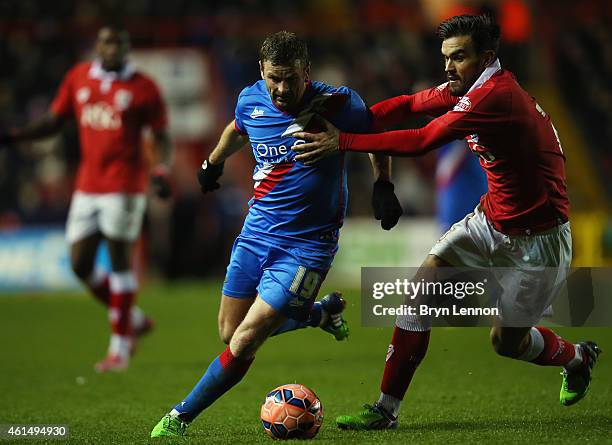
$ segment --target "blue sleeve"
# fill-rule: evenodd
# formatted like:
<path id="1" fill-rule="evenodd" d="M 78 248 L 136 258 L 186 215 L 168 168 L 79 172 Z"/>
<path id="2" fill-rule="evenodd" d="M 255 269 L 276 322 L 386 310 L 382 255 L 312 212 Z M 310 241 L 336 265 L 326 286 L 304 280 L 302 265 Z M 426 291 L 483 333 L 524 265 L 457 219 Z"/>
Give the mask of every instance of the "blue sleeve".
<path id="1" fill-rule="evenodd" d="M 244 116 L 243 111 L 244 107 L 243 104 L 244 100 L 243 99 L 243 95 L 247 88 L 243 89 L 238 98 L 235 110 L 235 126 L 236 130 L 243 134 L 247 134 L 247 132 L 242 121 Z"/>
<path id="2" fill-rule="evenodd" d="M 348 99 L 341 110 L 337 113 L 332 123 L 333 123 L 342 131 L 354 133 L 365 133 L 370 131 L 372 122 L 372 117 L 371 112 L 357 92 L 347 87 L 340 87 L 337 92 L 348 95 Z"/>

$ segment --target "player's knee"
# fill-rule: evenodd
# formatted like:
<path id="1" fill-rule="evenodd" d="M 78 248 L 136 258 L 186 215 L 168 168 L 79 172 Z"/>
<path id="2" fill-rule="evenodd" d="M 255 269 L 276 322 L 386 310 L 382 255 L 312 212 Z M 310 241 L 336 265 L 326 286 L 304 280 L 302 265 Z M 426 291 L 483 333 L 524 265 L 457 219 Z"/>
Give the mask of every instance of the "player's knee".
<path id="1" fill-rule="evenodd" d="M 234 334 L 238 327 L 239 323 L 236 318 L 236 317 L 227 311 L 221 310 L 218 317 L 218 326 L 219 336 L 222 342 L 229 345 L 232 338 Z"/>
<path id="2" fill-rule="evenodd" d="M 231 340 L 232 336 L 225 332 L 220 330 L 219 335 L 219 336 L 221 340 L 224 344 L 229 345 Z"/>
<path id="3" fill-rule="evenodd" d="M 246 359 L 251 359 L 267 337 L 262 335 L 255 329 L 241 329 L 236 331 L 229 342 L 233 353 L 237 358 Z"/>
<path id="4" fill-rule="evenodd" d="M 229 344 L 235 357 L 241 359 L 248 359 L 252 358 L 257 350 L 261 344 L 256 338 L 242 335 L 234 335 L 230 340 Z"/>
<path id="5" fill-rule="evenodd" d="M 89 278 L 91 274 L 93 269 L 93 265 L 91 261 L 77 257 L 71 257 L 71 267 L 76 276 L 81 280 L 85 281 Z"/>
<path id="6" fill-rule="evenodd" d="M 221 340 L 224 344 L 229 345 L 235 331 L 235 328 L 230 326 L 226 323 L 224 323 L 220 321 L 219 324 L 219 336 Z"/>

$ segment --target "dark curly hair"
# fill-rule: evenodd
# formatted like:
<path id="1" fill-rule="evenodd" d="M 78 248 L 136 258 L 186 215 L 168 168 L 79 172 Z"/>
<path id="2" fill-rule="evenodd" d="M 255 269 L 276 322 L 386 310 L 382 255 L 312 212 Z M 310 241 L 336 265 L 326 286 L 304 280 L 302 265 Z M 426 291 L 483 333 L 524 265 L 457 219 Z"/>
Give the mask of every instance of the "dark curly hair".
<path id="1" fill-rule="evenodd" d="M 472 39 L 475 49 L 479 54 L 487 50 L 493 50 L 497 55 L 501 35 L 500 28 L 491 16 L 487 15 L 463 15 L 459 16 L 455 16 L 441 23 L 438 28 L 437 35 L 442 41 L 452 37 L 469 35 Z"/>

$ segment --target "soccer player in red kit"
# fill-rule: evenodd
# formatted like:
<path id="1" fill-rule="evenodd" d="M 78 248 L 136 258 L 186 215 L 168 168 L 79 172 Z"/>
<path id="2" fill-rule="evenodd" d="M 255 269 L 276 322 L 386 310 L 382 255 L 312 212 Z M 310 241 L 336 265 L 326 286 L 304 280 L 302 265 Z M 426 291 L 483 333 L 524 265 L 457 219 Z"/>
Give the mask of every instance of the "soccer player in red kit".
<path id="1" fill-rule="evenodd" d="M 148 126 L 153 132 L 155 149 L 159 154 L 160 164 L 152 171 L 151 184 L 156 194 L 163 198 L 168 196 L 170 191 L 167 173 L 170 150 L 170 141 L 166 130 L 167 124 L 166 108 L 155 83 L 148 77 L 136 71 L 126 58 L 129 47 L 129 37 L 126 31 L 112 27 L 103 27 L 98 33 L 96 44 L 97 58 L 91 62 L 79 63 L 67 73 L 49 110 L 42 118 L 21 128 L 12 130 L 0 138 L 5 144 L 32 140 L 58 133 L 67 120 L 74 119 L 78 126 L 81 150 L 81 159 L 76 180 L 76 188 L 69 211 L 66 236 L 69 243 L 72 269 L 97 299 L 107 306 L 112 333 L 107 357 L 95 365 L 95 369 L 100 372 L 126 369 L 135 340 L 152 328 L 153 323 L 134 303 L 137 290 L 137 280 L 132 267 L 131 254 L 134 243 L 139 236 L 146 205 L 145 193 L 149 179 L 149 162 L 142 146 L 142 131 Z M 103 239 L 107 241 L 112 267 L 110 275 L 93 268 L 99 243 Z"/>
<path id="2" fill-rule="evenodd" d="M 552 330 L 536 325 L 566 276 L 571 260 L 571 236 L 565 177 L 565 157 L 556 131 L 549 117 L 529 94 L 520 87 L 512 73 L 503 69 L 497 56 L 500 36 L 499 28 L 489 16 L 456 16 L 442 23 L 438 29 L 448 82 L 413 95 L 395 97 L 372 106 L 375 128 L 383 128 L 401 123 L 413 114 L 424 114 L 437 117 L 423 128 L 362 135 L 341 133 L 327 122 L 327 132 L 317 134 L 299 133 L 293 135 L 311 142 L 293 148 L 303 153 L 295 158 L 306 163 L 312 163 L 337 150 L 417 156 L 457 139 L 465 138 L 488 176 L 488 191 L 474 211 L 452 227 L 433 247 L 413 281 L 428 275 L 438 267 L 458 266 L 479 268 L 498 267 L 510 268 L 498 305 L 502 315 L 490 332 L 493 348 L 500 355 L 541 365 L 563 367 L 563 382 L 559 399 L 564 406 L 574 404 L 586 394 L 600 349 L 593 341 L 574 344 L 556 335 Z M 396 427 L 401 402 L 416 369 L 427 351 L 431 326 L 431 317 L 406 315 L 398 317 L 387 356 L 379 400 L 360 414 L 339 416 L 336 420 L 339 427 L 347 429 L 383 429 Z M 551 268 L 555 273 L 529 273 L 539 268 Z"/>

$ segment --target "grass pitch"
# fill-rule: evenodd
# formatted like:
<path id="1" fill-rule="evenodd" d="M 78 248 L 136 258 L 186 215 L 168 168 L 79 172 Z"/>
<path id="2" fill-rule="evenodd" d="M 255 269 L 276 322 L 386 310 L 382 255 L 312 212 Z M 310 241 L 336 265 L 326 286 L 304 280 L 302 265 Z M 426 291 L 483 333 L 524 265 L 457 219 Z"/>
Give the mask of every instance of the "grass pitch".
<path id="1" fill-rule="evenodd" d="M 338 342 L 319 329 L 308 329 L 272 338 L 259 353 L 249 373 L 243 381 L 198 418 L 189 429 L 189 438 L 151 441 L 148 434 L 157 421 L 192 388 L 210 362 L 224 347 L 218 339 L 216 324 L 220 282 L 175 285 L 148 285 L 141 294 L 141 306 L 157 321 L 157 330 L 143 341 L 127 373 L 95 375 L 92 365 L 105 354 L 108 333 L 105 312 L 87 296 L 0 297 L 0 335 L 3 341 L 0 374 L 0 424 L 57 423 L 70 425 L 70 443 L 182 443 L 232 444 L 241 443 L 270 443 L 259 422 L 259 409 L 265 393 L 280 384 L 298 382 L 311 387 L 322 400 L 326 417 L 315 443 L 361 444 L 542 443 L 568 444 L 585 443 L 612 443 L 612 352 L 602 354 L 588 397 L 573 407 L 560 407 L 558 395 L 561 379 L 558 368 L 547 368 L 496 357 L 489 345 L 486 328 L 434 328 L 428 354 L 416 375 L 402 409 L 399 429 L 392 431 L 357 433 L 337 430 L 333 421 L 336 415 L 360 410 L 362 404 L 375 401 L 391 330 L 359 327 L 358 292 L 346 293 L 351 334 L 349 342 Z M 573 329 L 556 331 L 571 340 L 594 339 L 605 351 L 612 350 L 612 329 Z M 67 443 L 60 440 L 39 441 L 35 443 Z"/>

